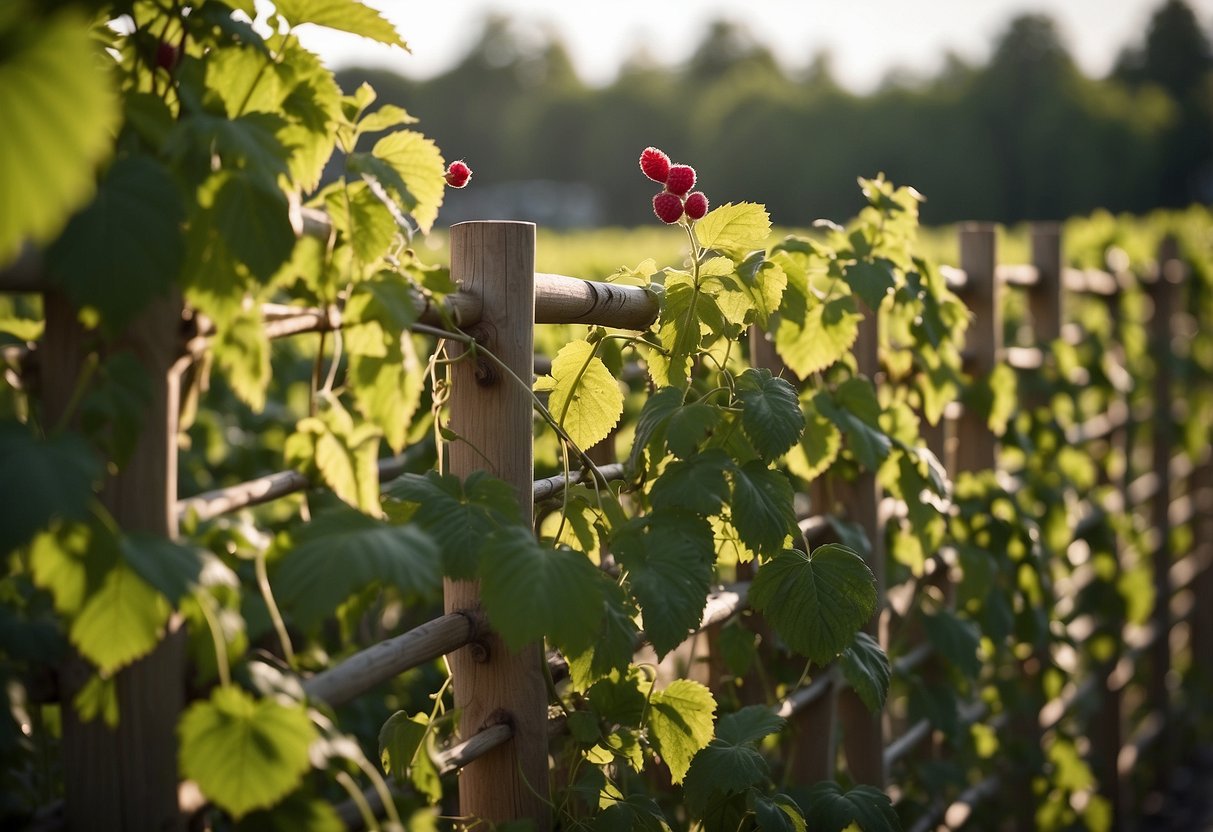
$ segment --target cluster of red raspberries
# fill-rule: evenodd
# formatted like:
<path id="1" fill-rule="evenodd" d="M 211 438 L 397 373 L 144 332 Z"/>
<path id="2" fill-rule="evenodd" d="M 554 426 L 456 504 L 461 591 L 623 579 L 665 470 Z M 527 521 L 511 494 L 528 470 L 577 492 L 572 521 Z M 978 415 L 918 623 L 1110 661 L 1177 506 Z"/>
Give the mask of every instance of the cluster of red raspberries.
<path id="1" fill-rule="evenodd" d="M 677 223 L 684 215 L 691 221 L 699 220 L 707 213 L 709 204 L 705 194 L 700 191 L 688 193 L 695 184 L 696 176 L 694 169 L 688 165 L 672 164 L 667 154 L 654 147 L 648 147 L 642 153 L 639 160 L 641 170 L 648 178 L 665 186 L 653 199 L 653 210 L 657 217 L 667 224 Z"/>

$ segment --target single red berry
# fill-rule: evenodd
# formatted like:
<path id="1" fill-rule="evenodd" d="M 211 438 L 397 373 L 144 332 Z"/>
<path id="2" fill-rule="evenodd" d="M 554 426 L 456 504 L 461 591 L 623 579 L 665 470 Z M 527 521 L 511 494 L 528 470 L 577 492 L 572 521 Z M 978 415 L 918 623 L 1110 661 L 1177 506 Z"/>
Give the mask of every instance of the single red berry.
<path id="1" fill-rule="evenodd" d="M 161 41 L 157 46 L 156 59 L 156 63 L 157 67 L 170 72 L 176 67 L 179 60 L 179 53 L 177 48 L 168 42 Z"/>
<path id="2" fill-rule="evenodd" d="M 693 220 L 700 220 L 707 212 L 709 207 L 709 203 L 705 194 L 700 191 L 696 191 L 686 196 L 685 207 L 685 212 L 688 217 Z"/>
<path id="3" fill-rule="evenodd" d="M 653 201 L 654 212 L 659 219 L 668 224 L 677 223 L 683 213 L 683 204 L 680 196 L 664 191 L 654 196 Z"/>
<path id="4" fill-rule="evenodd" d="M 454 188 L 464 188 L 468 183 L 472 175 L 472 171 L 464 161 L 460 160 L 451 163 L 448 167 L 445 173 L 445 178 L 448 185 Z"/>
<path id="5" fill-rule="evenodd" d="M 662 151 L 654 147 L 647 147 L 642 153 L 639 161 L 642 172 L 650 179 L 661 184 L 665 184 L 669 175 L 671 164 L 669 157 Z"/>
<path id="6" fill-rule="evenodd" d="M 687 165 L 674 165 L 670 167 L 668 177 L 665 182 L 668 191 L 681 197 L 685 195 L 694 187 L 696 176 L 694 169 Z"/>

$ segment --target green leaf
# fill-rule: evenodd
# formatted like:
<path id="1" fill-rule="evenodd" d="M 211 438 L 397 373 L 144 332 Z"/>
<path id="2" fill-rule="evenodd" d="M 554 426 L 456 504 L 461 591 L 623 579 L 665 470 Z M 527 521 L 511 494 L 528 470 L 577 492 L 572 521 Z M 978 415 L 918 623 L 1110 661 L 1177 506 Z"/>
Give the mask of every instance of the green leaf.
<path id="1" fill-rule="evenodd" d="M 838 427 L 819 412 L 812 396 L 802 401 L 802 409 L 806 424 L 799 443 L 791 449 L 785 457 L 785 461 L 790 471 L 807 482 L 811 482 L 826 471 L 837 458 L 842 446 L 842 435 Z"/>
<path id="2" fill-rule="evenodd" d="M 0 522 L 0 553 L 6 554 L 29 540 L 37 531 L 47 528 L 54 518 L 85 519 L 89 500 L 93 497 L 93 484 L 102 474 L 100 462 L 86 442 L 75 434 L 65 433 L 43 440 L 35 439 L 25 427 L 12 422 L 0 423 Z"/>
<path id="3" fill-rule="evenodd" d="M 761 555 L 773 554 L 781 548 L 786 538 L 796 524 L 793 490 L 787 476 L 778 470 L 770 469 L 761 461 L 753 460 L 732 471 L 733 488 L 730 507 L 732 523 L 746 545 Z"/>
<path id="4" fill-rule="evenodd" d="M 752 808 L 760 832 L 806 832 L 807 825 L 799 807 L 789 796 L 780 794 L 770 798 L 752 793 Z"/>
<path id="5" fill-rule="evenodd" d="M 683 384 L 688 377 L 691 359 L 699 349 L 705 332 L 722 333 L 726 324 L 718 305 L 711 295 L 696 288 L 690 275 L 683 273 L 672 273 L 667 275 L 663 300 L 658 322 L 658 332 L 662 345 L 668 353 L 669 383 L 676 386 Z"/>
<path id="6" fill-rule="evenodd" d="M 308 749 L 318 734 L 301 706 L 286 706 L 272 699 L 255 699 L 237 687 L 216 687 L 209 699 L 196 702 L 182 715 L 178 729 L 181 744 L 179 754 L 182 774 L 195 781 L 210 800 L 238 818 L 252 810 L 273 806 L 298 786 L 309 767 Z"/>
<path id="7" fill-rule="evenodd" d="M 755 632 L 734 619 L 720 629 L 719 644 L 720 654 L 728 671 L 735 677 L 740 677 L 748 673 L 757 657 L 757 636 Z"/>
<path id="8" fill-rule="evenodd" d="M 120 723 L 120 710 L 117 687 L 117 677 L 92 674 L 71 701 L 80 720 L 86 723 L 101 718 L 106 726 L 113 731 Z"/>
<path id="9" fill-rule="evenodd" d="M 296 238 L 289 216 L 286 195 L 262 174 L 241 170 L 218 173 L 200 197 L 201 204 L 210 208 L 209 216 L 214 225 L 214 231 L 221 236 L 231 254 L 256 277 L 267 281 L 292 254 Z"/>
<path id="10" fill-rule="evenodd" d="M 124 466 L 132 454 L 143 431 L 145 416 L 151 408 L 153 398 L 149 374 L 131 351 L 123 350 L 109 355 L 99 367 L 93 386 L 80 405 L 80 426 L 118 467 Z"/>
<path id="11" fill-rule="evenodd" d="M 266 391 L 272 376 L 270 343 L 258 308 L 252 307 L 241 310 L 220 325 L 216 334 L 211 340 L 210 345 L 216 363 L 234 392 L 243 401 L 255 412 L 260 412 L 266 405 Z"/>
<path id="12" fill-rule="evenodd" d="M 649 704 L 648 725 L 650 737 L 669 770 L 674 783 L 682 782 L 696 754 L 711 741 L 716 702 L 708 689 L 697 682 L 679 679 L 673 682 L 665 689 L 651 693 Z"/>
<path id="13" fill-rule="evenodd" d="M 604 678 L 594 683 L 586 693 L 595 716 L 610 726 L 640 727 L 644 717 L 648 694 L 651 682 L 638 667 L 629 667 L 613 671 Z"/>
<path id="14" fill-rule="evenodd" d="M 768 327 L 770 316 L 779 311 L 782 297 L 787 285 L 787 276 L 778 264 L 766 259 L 764 249 L 753 253 L 737 267 L 737 274 L 756 314 L 757 323 L 764 329 Z"/>
<path id="15" fill-rule="evenodd" d="M 895 286 L 894 265 L 884 258 L 879 258 L 874 261 L 861 260 L 844 267 L 843 272 L 844 279 L 850 286 L 853 292 L 861 298 L 872 312 L 879 310 L 882 301 Z"/>
<path id="16" fill-rule="evenodd" d="M 0 244 L 0 267 L 14 259 L 27 237 L 40 244 L 57 234 L 71 213 L 85 203 L 93 193 L 96 166 L 112 153 L 113 137 L 121 117 L 121 103 L 114 90 L 113 60 L 103 55 L 90 34 L 91 21 L 83 10 L 68 8 L 53 15 L 35 16 L 13 11 L 0 62 L 0 109 L 5 127 L 0 135 Z"/>
<path id="17" fill-rule="evenodd" d="M 28 550 L 33 583 L 51 593 L 55 611 L 66 616 L 76 616 L 100 585 L 119 558 L 117 544 L 112 535 L 101 526 L 79 523 L 63 523 L 36 536 Z"/>
<path id="18" fill-rule="evenodd" d="M 729 496 L 729 488 L 724 473 L 733 467 L 732 461 L 724 451 L 718 448 L 712 448 L 687 460 L 670 463 L 653 483 L 650 495 L 653 507 L 658 510 L 684 508 L 705 516 L 718 514 Z"/>
<path id="19" fill-rule="evenodd" d="M 164 598 L 128 567 L 119 565 L 110 569 L 99 589 L 88 597 L 69 629 L 69 638 L 79 651 L 105 674 L 110 674 L 150 652 L 159 641 L 170 612 L 170 607 Z"/>
<path id="20" fill-rule="evenodd" d="M 306 630 L 314 627 L 355 591 L 375 582 L 397 587 L 401 592 L 428 595 L 436 592 L 440 585 L 439 556 L 435 545 L 428 535 L 413 526 L 394 526 L 347 507 L 339 506 L 318 515 L 295 536 L 294 545 L 282 558 L 273 576 L 273 586 L 279 602 Z"/>
<path id="21" fill-rule="evenodd" d="M 777 459 L 797 443 L 805 427 L 805 418 L 801 410 L 796 391 L 785 379 L 774 377 L 766 367 L 745 370 L 737 380 L 738 397 L 743 405 L 742 427 L 754 447 L 768 462 Z"/>
<path id="22" fill-rule="evenodd" d="M 832 395 L 825 391 L 818 394 L 813 401 L 818 411 L 841 429 L 847 438 L 847 446 L 866 470 L 875 471 L 883 460 L 888 457 L 892 444 L 890 437 L 884 432 L 879 423 L 880 408 L 873 385 L 866 378 L 854 377 L 844 382 Z"/>
<path id="23" fill-rule="evenodd" d="M 626 671 L 634 655 L 639 632 L 634 620 L 635 610 L 625 597 L 623 591 L 616 583 L 604 583 L 605 600 L 603 606 L 603 617 L 595 642 L 579 654 L 568 655 L 571 682 L 574 690 L 584 691 L 598 680 L 614 671 Z"/>
<path id="24" fill-rule="evenodd" d="M 846 680 L 871 712 L 875 713 L 883 708 L 891 677 L 891 667 L 887 656 L 876 640 L 867 633 L 862 631 L 857 633 L 853 642 L 842 653 L 839 662 Z"/>
<path id="25" fill-rule="evenodd" d="M 301 791 L 296 791 L 268 810 L 255 811 L 243 817 L 236 828 L 239 832 L 296 832 L 301 829 L 310 832 L 344 832 L 348 828 L 331 804 L 320 798 L 308 797 Z"/>
<path id="26" fill-rule="evenodd" d="M 123 535 L 120 541 L 120 549 L 125 562 L 144 580 L 168 599 L 172 605 L 177 606 L 183 597 L 189 594 L 197 583 L 203 564 L 199 551 L 192 547 L 162 537 L 136 532 Z"/>
<path id="27" fill-rule="evenodd" d="M 502 481 L 482 472 L 473 473 L 462 485 L 456 477 L 431 471 L 423 475 L 405 474 L 390 483 L 385 490 L 392 499 L 418 504 L 419 508 L 409 519 L 433 538 L 441 549 L 444 574 L 455 579 L 471 579 L 475 577 L 482 545 L 490 533 L 501 526 L 521 523 L 521 515 L 512 488 Z"/>
<path id="28" fill-rule="evenodd" d="M 858 337 L 861 316 L 855 311 L 853 298 L 848 296 L 837 297 L 823 303 L 816 298 L 806 284 L 789 279 L 788 287 L 783 296 L 778 327 L 774 333 L 776 350 L 784 362 L 799 378 L 803 379 L 832 365 L 848 353 Z"/>
<path id="29" fill-rule="evenodd" d="M 412 215 L 423 233 L 428 233 L 437 215 L 445 194 L 445 166 L 443 158 L 436 145 L 429 139 L 415 131 L 400 130 L 381 138 L 372 149 L 372 154 L 388 164 L 399 176 L 407 191 L 394 194 Z M 384 187 L 392 191 L 391 183 L 383 182 Z"/>
<path id="30" fill-rule="evenodd" d="M 373 516 L 381 515 L 377 462 L 380 434 L 376 426 L 365 423 L 356 426 L 352 418 L 335 398 L 330 397 L 324 401 L 325 406 L 320 417 L 307 417 L 297 424 L 297 433 L 289 438 L 285 449 L 289 464 L 298 465 L 314 463 L 326 483 L 339 498 Z"/>
<path id="31" fill-rule="evenodd" d="M 699 445 L 715 430 L 721 420 L 721 411 L 716 407 L 705 403 L 695 402 L 678 409 L 670 416 L 666 433 L 667 444 L 671 453 L 681 459 L 690 459 L 697 453 Z"/>
<path id="32" fill-rule="evenodd" d="M 583 449 L 591 447 L 607 437 L 618 422 L 623 410 L 623 396 L 618 383 L 595 353 L 595 347 L 583 339 L 570 342 L 560 349 L 552 363 L 551 390 L 548 407 L 552 415 L 568 434 L 574 444 Z"/>
<path id="33" fill-rule="evenodd" d="M 666 510 L 633 520 L 617 530 L 612 539 L 611 548 L 617 559 L 628 571 L 628 586 L 641 607 L 645 634 L 654 649 L 661 658 L 683 641 L 700 623 L 711 581 L 714 549 L 711 528 L 704 519 L 682 510 Z"/>
<path id="34" fill-rule="evenodd" d="M 711 211 L 695 224 L 694 231 L 701 246 L 708 249 L 749 251 L 763 246 L 770 233 L 770 217 L 763 206 L 744 202 L 737 204 L 726 204 Z"/>
<path id="35" fill-rule="evenodd" d="M 844 792 L 842 786 L 834 782 L 821 782 L 810 788 L 806 801 L 808 810 L 805 815 L 808 827 L 816 832 L 841 832 L 852 824 L 857 824 L 863 832 L 900 832 L 902 827 L 888 796 L 877 788 L 865 785 L 856 786 Z"/>
<path id="36" fill-rule="evenodd" d="M 375 266 L 388 254 L 398 232 L 396 221 L 388 207 L 373 193 L 366 183 L 354 182 L 327 192 L 325 202 L 328 213 L 334 225 L 345 237 L 359 263 L 365 266 Z"/>
<path id="37" fill-rule="evenodd" d="M 150 158 L 139 156 L 120 159 L 113 164 L 100 183 L 95 199 L 71 219 L 63 233 L 47 251 L 47 268 L 76 307 L 93 307 L 101 313 L 104 328 L 112 335 L 122 331 L 153 297 L 165 294 L 177 280 L 186 251 L 181 228 L 185 215 L 181 194 L 167 168 Z"/>
<path id="38" fill-rule="evenodd" d="M 684 392 L 680 388 L 664 387 L 648 397 L 637 419 L 630 461 L 631 467 L 637 467 L 646 450 L 652 449 L 652 464 L 656 465 L 665 455 L 665 438 L 670 419 L 682 406 Z"/>
<path id="39" fill-rule="evenodd" d="M 715 738 L 695 756 L 686 778 L 686 795 L 688 807 L 696 816 L 703 813 L 713 795 L 739 793 L 766 780 L 770 774 L 767 763 L 754 745 L 764 737 L 781 729 L 783 721 L 764 706 L 751 706 L 721 718 L 717 725 Z"/>
<path id="40" fill-rule="evenodd" d="M 962 620 L 949 610 L 941 610 L 934 614 L 923 613 L 923 623 L 929 640 L 939 653 L 969 678 L 975 679 L 981 670 L 981 661 L 978 655 L 980 635 L 976 627 L 970 622 Z"/>
<path id="41" fill-rule="evenodd" d="M 442 798 L 442 790 L 440 776 L 424 747 L 429 724 L 428 716 L 422 712 L 411 717 L 404 711 L 396 711 L 382 726 L 378 738 L 381 762 L 385 772 L 398 780 L 410 782 L 432 805 Z"/>
<path id="42" fill-rule="evenodd" d="M 869 568 L 856 553 L 838 544 L 827 544 L 815 549 L 811 555 L 795 550 L 786 550 L 760 568 L 753 582 L 749 597 L 751 605 L 763 613 L 790 648 L 820 665 L 825 665 L 850 645 L 855 635 L 870 619 L 876 608 L 876 593 L 874 579 Z"/>
<path id="43" fill-rule="evenodd" d="M 278 12 L 293 26 L 309 23 L 357 35 L 392 46 L 408 49 L 407 44 L 401 38 L 394 25 L 384 18 L 379 12 L 357 0 L 276 0 L 275 5 Z"/>
<path id="44" fill-rule="evenodd" d="M 575 654 L 592 644 L 602 618 L 603 576 L 583 554 L 567 549 L 550 549 L 541 546 L 527 528 L 511 527 L 494 532 L 485 542 L 480 564 L 482 602 L 494 627 L 511 649 L 516 650 L 527 644 L 547 637 L 565 654 Z"/>

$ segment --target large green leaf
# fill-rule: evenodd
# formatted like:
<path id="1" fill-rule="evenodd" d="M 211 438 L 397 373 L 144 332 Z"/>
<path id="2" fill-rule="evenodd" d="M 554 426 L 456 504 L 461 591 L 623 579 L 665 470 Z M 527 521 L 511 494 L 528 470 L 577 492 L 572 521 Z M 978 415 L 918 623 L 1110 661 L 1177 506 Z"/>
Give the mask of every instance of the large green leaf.
<path id="1" fill-rule="evenodd" d="M 852 644 L 842 652 L 839 663 L 847 681 L 869 710 L 875 713 L 883 707 L 891 677 L 891 667 L 887 656 L 876 640 L 867 633 L 862 631 L 857 633 Z"/>
<path id="2" fill-rule="evenodd" d="M 444 573 L 451 578 L 468 579 L 475 577 L 482 545 L 489 534 L 500 527 L 521 523 L 521 514 L 511 486 L 483 472 L 474 472 L 463 484 L 453 475 L 440 475 L 432 471 L 423 475 L 405 474 L 390 483 L 385 490 L 391 498 L 419 506 L 409 519 L 432 536 L 441 549 Z"/>
<path id="3" fill-rule="evenodd" d="M 238 818 L 252 810 L 273 806 L 298 786 L 309 767 L 309 747 L 318 734 L 301 706 L 281 704 L 274 699 L 256 699 L 237 687 L 225 686 L 216 688 L 209 699 L 196 702 L 183 714 L 178 727 L 181 742 L 179 754 L 182 774 L 195 781 L 209 799 Z"/>
<path id="4" fill-rule="evenodd" d="M 823 302 L 816 297 L 801 274 L 799 280 L 790 277 L 781 302 L 779 323 L 775 333 L 775 347 L 782 360 L 801 379 L 827 368 L 846 355 L 857 339 L 861 317 L 855 310 L 854 299 L 849 296 L 838 296 Z"/>
<path id="5" fill-rule="evenodd" d="M 949 610 L 941 610 L 934 614 L 922 614 L 923 622 L 928 638 L 936 651 L 970 678 L 976 678 L 981 669 L 981 661 L 978 655 L 980 635 L 975 625 L 959 618 Z"/>
<path id="6" fill-rule="evenodd" d="M 790 450 L 784 459 L 791 472 L 807 482 L 811 482 L 826 471 L 837 458 L 842 446 L 842 434 L 838 427 L 819 412 L 811 395 L 802 401 L 802 411 L 805 417 L 806 424 L 799 443 Z"/>
<path id="7" fill-rule="evenodd" d="M 197 583 L 203 566 L 203 560 L 198 549 L 169 539 L 143 533 L 135 532 L 123 536 L 119 545 L 124 560 L 138 575 L 175 605 L 190 592 Z"/>
<path id="8" fill-rule="evenodd" d="M 748 547 L 762 555 L 774 554 L 782 547 L 787 536 L 795 527 L 794 495 L 790 481 L 783 472 L 769 468 L 760 460 L 753 460 L 732 471 L 733 487 L 730 507 L 732 524 Z"/>
<path id="9" fill-rule="evenodd" d="M 110 569 L 98 590 L 89 596 L 69 629 L 69 638 L 79 651 L 104 673 L 109 674 L 150 652 L 160 640 L 171 609 L 165 598 L 132 570 L 121 564 Z"/>
<path id="10" fill-rule="evenodd" d="M 744 202 L 737 204 L 726 204 L 711 211 L 695 224 L 695 234 L 701 246 L 708 249 L 749 251 L 763 246 L 770 233 L 770 218 L 764 207 L 757 204 Z"/>
<path id="11" fill-rule="evenodd" d="M 602 618 L 603 587 L 604 577 L 583 554 L 565 548 L 553 549 L 542 547 L 527 528 L 509 527 L 493 533 L 485 542 L 480 563 L 481 597 L 490 621 L 509 647 L 516 650 L 529 643 L 546 637 L 566 654 L 575 654 L 592 644 Z"/>
<path id="12" fill-rule="evenodd" d="M 72 218 L 63 233 L 47 251 L 47 268 L 76 306 L 97 308 L 108 333 L 119 333 L 155 296 L 165 294 L 178 278 L 185 251 L 182 227 L 185 215 L 181 193 L 167 169 L 157 161 L 143 156 L 132 156 L 115 161 L 101 181 L 95 199 Z"/>
<path id="13" fill-rule="evenodd" d="M 812 787 L 807 796 L 807 809 L 805 816 L 809 828 L 817 832 L 842 832 L 853 824 L 857 825 L 862 832 L 899 832 L 902 828 L 889 797 L 882 791 L 872 786 L 860 785 L 844 792 L 842 786 L 835 782 L 821 782 Z"/>
<path id="14" fill-rule="evenodd" d="M 200 197 L 204 205 L 209 204 L 214 229 L 223 239 L 232 255 L 246 266 L 255 277 L 267 281 L 292 254 L 296 237 L 290 220 L 287 199 L 280 189 L 261 174 L 242 170 L 218 174 Z"/>
<path id="15" fill-rule="evenodd" d="M 604 590 L 603 616 L 595 642 L 579 654 L 567 655 L 573 689 L 584 692 L 589 686 L 613 671 L 625 671 L 634 655 L 638 632 L 634 619 L 635 611 L 618 584 L 608 582 L 603 584 Z"/>
<path id="16" fill-rule="evenodd" d="M 121 115 L 120 101 L 115 91 L 112 61 L 101 53 L 89 32 L 92 22 L 83 11 L 69 6 L 53 15 L 22 14 L 20 5 L 1 22 L 0 38 L 6 43 L 0 58 L 0 110 L 3 127 L 0 136 L 0 267 L 13 259 L 27 237 L 40 244 L 61 230 L 71 212 L 85 203 L 93 192 L 96 166 L 111 153 L 114 133 Z"/>
<path id="17" fill-rule="evenodd" d="M 396 711 L 382 726 L 379 733 L 380 758 L 384 771 L 398 780 L 410 783 L 433 804 L 441 799 L 442 793 L 440 778 L 437 770 L 424 747 L 424 741 L 430 727 L 427 714 L 420 713 L 410 717 L 405 711 Z"/>
<path id="18" fill-rule="evenodd" d="M 838 544 L 827 544 L 815 549 L 811 556 L 796 550 L 785 550 L 761 568 L 753 582 L 749 597 L 751 605 L 763 613 L 789 647 L 820 665 L 828 663 L 851 644 L 855 635 L 870 619 L 876 607 L 876 590 L 871 570 L 856 553 Z"/>
<path id="19" fill-rule="evenodd" d="M 100 462 L 86 442 L 75 434 L 63 434 L 39 441 L 22 426 L 12 422 L 2 422 L 0 429 L 0 554 L 6 554 L 26 542 L 38 531 L 47 527 L 54 518 L 84 519 L 93 484 L 102 472 Z"/>
<path id="20" fill-rule="evenodd" d="M 871 311 L 878 310 L 884 298 L 895 287 L 894 265 L 886 259 L 879 258 L 874 261 L 861 260 L 845 267 L 843 271 L 844 278 L 854 293 L 860 297 Z"/>
<path id="21" fill-rule="evenodd" d="M 357 424 L 336 398 L 328 398 L 319 417 L 309 417 L 299 421 L 296 434 L 289 437 L 284 450 L 289 464 L 306 468 L 314 465 L 326 483 L 339 498 L 373 516 L 381 515 L 377 461 L 380 433 L 376 426 L 365 422 Z"/>
<path id="22" fill-rule="evenodd" d="M 647 397 L 636 424 L 630 461 L 634 468 L 641 461 L 646 450 L 651 450 L 652 456 L 651 462 L 655 465 L 665 456 L 665 437 L 671 417 L 682 407 L 684 391 L 675 387 L 664 387 Z"/>
<path id="23" fill-rule="evenodd" d="M 832 395 L 827 390 L 818 393 L 813 402 L 818 412 L 839 427 L 847 437 L 847 446 L 866 470 L 875 471 L 879 465 L 890 453 L 892 441 L 879 424 L 880 408 L 873 385 L 866 378 L 853 377 L 842 384 Z"/>
<path id="24" fill-rule="evenodd" d="M 278 12 L 293 26 L 309 23 L 359 35 L 382 43 L 407 49 L 405 41 L 401 38 L 394 25 L 383 17 L 379 12 L 357 0 L 276 0 L 275 5 Z"/>
<path id="25" fill-rule="evenodd" d="M 722 333 L 727 325 L 716 300 L 709 294 L 696 287 L 690 275 L 683 273 L 672 273 L 667 275 L 663 300 L 658 322 L 658 332 L 662 345 L 667 352 L 669 383 L 676 386 L 684 383 L 688 377 L 691 359 L 699 349 L 705 332 Z"/>
<path id="26" fill-rule="evenodd" d="M 796 444 L 805 428 L 805 417 L 801 410 L 796 391 L 786 380 L 773 376 L 767 368 L 747 369 L 737 380 L 737 394 L 743 406 L 742 427 L 755 449 L 769 461 L 777 459 Z"/>
<path id="27" fill-rule="evenodd" d="M 723 717 L 717 722 L 715 738 L 694 757 L 686 777 L 686 799 L 692 814 L 701 814 L 714 794 L 734 794 L 765 781 L 769 774 L 768 766 L 755 746 L 764 737 L 781 729 L 784 721 L 764 706 L 750 706 L 737 712 Z"/>
<path id="28" fill-rule="evenodd" d="M 765 259 L 765 251 L 761 250 L 753 253 L 737 267 L 737 275 L 749 299 L 759 325 L 765 329 L 771 316 L 779 310 L 783 294 L 787 285 L 787 277 L 782 268 L 778 263 Z"/>
<path id="29" fill-rule="evenodd" d="M 617 530 L 612 539 L 612 550 L 618 560 L 628 571 L 628 584 L 642 611 L 645 634 L 657 654 L 662 657 L 685 639 L 700 623 L 711 581 L 714 550 L 711 528 L 704 519 L 683 510 L 664 510 L 634 520 Z"/>
<path id="30" fill-rule="evenodd" d="M 618 383 L 602 361 L 594 353 L 595 347 L 585 340 L 574 340 L 562 347 L 553 360 L 551 376 L 540 380 L 542 388 L 551 390 L 548 407 L 551 413 L 579 448 L 589 448 L 608 436 L 618 422 L 623 410 L 623 396 Z"/>
<path id="31" fill-rule="evenodd" d="M 352 593 L 373 582 L 394 586 L 404 592 L 426 595 L 437 591 L 440 584 L 439 555 L 436 546 L 429 536 L 414 526 L 394 526 L 347 507 L 338 506 L 319 515 L 295 536 L 295 546 L 284 555 L 273 576 L 273 586 L 279 602 L 306 628 L 312 627 L 328 615 Z"/>
<path id="32" fill-rule="evenodd" d="M 372 149 L 372 155 L 388 164 L 399 176 L 407 191 L 393 194 L 411 214 L 422 231 L 428 233 L 436 217 L 445 193 L 445 164 L 439 149 L 431 140 L 414 131 L 400 130 L 381 138 Z M 390 192 L 394 189 L 386 182 L 382 183 Z"/>
<path id="33" fill-rule="evenodd" d="M 655 509 L 684 508 L 705 516 L 719 513 L 730 493 L 724 472 L 733 467 L 732 461 L 724 451 L 718 448 L 713 448 L 686 460 L 671 463 L 653 483 L 651 493 L 651 500 Z"/>
<path id="34" fill-rule="evenodd" d="M 119 557 L 118 546 L 112 535 L 100 526 L 81 523 L 58 523 L 50 530 L 37 534 L 29 548 L 29 559 L 33 584 L 51 593 L 55 610 L 62 615 L 74 617 L 97 590 Z"/>
<path id="35" fill-rule="evenodd" d="M 672 682 L 666 689 L 651 693 L 649 704 L 648 726 L 650 737 L 670 771 L 674 783 L 680 783 L 686 775 L 693 759 L 711 740 L 716 702 L 708 689 L 697 682 L 681 679 Z"/>

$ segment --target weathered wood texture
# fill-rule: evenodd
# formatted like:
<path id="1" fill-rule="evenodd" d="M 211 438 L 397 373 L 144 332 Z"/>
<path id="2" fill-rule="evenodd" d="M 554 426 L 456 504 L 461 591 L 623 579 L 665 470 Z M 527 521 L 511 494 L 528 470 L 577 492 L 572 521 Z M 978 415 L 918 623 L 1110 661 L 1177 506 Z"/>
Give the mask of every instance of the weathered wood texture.
<path id="1" fill-rule="evenodd" d="M 512 726 L 512 739 L 464 768 L 460 778 L 460 814 L 495 822 L 529 819 L 541 830 L 549 829 L 547 745 L 547 696 L 542 667 L 542 644 L 531 644 L 513 654 L 491 630 L 476 643 L 450 655 L 456 706 L 461 712 L 460 735 L 467 738 L 498 722 Z M 525 222 L 468 222 L 451 227 L 451 274 L 463 292 L 481 299 L 482 318 L 470 333 L 522 380 L 530 382 L 533 362 L 535 225 Z M 459 437 L 449 448 L 450 472 L 462 478 L 484 468 L 512 486 L 526 519 L 533 512 L 532 402 L 529 389 L 517 383 L 484 355 L 472 361 L 458 361 L 451 366 L 450 426 Z M 445 604 L 447 612 L 479 611 L 479 588 L 475 582 L 445 581 Z M 456 355 L 465 347 L 454 344 Z"/>

